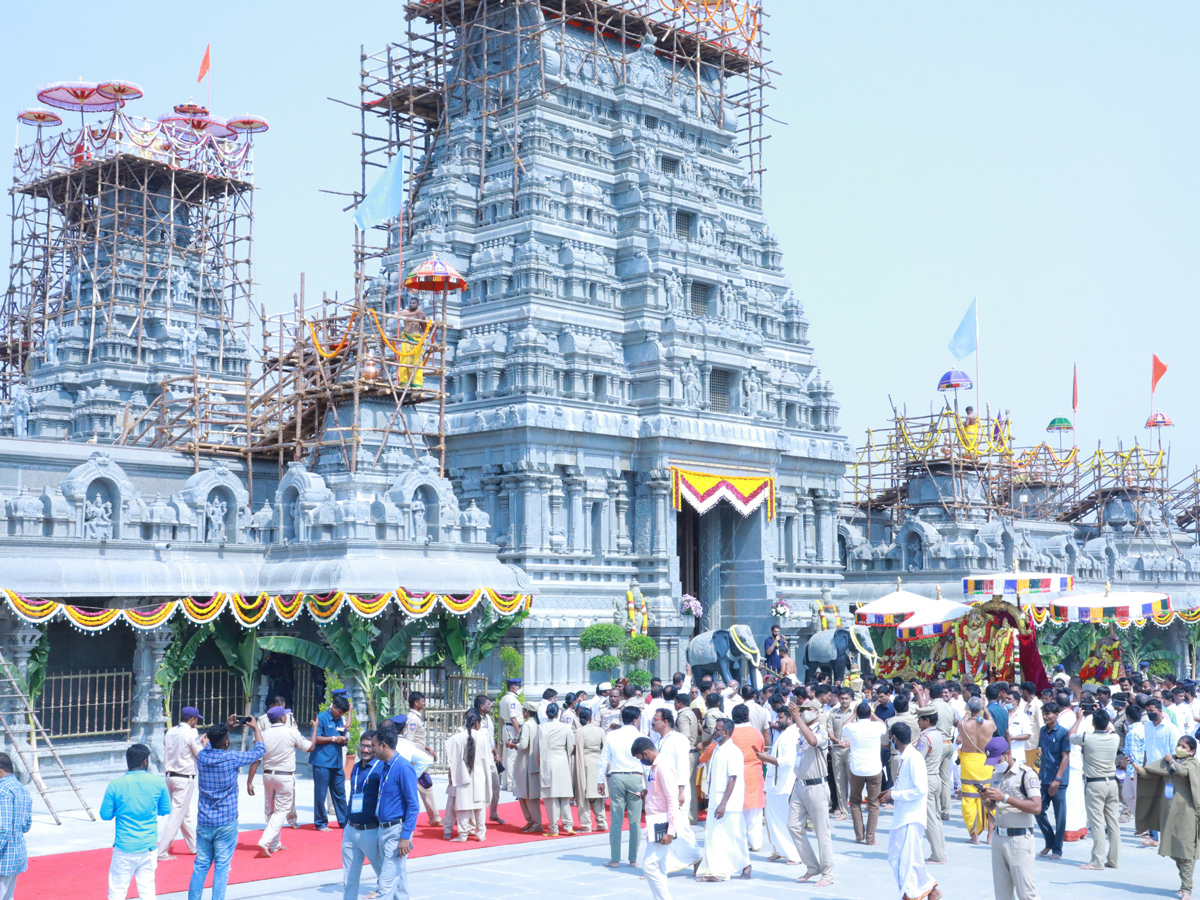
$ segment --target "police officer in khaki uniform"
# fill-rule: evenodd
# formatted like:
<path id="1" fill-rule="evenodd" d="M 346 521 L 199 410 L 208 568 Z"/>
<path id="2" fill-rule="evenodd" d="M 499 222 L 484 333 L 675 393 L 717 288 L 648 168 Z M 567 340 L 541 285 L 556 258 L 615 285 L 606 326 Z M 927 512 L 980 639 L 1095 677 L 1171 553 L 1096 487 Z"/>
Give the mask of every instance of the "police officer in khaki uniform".
<path id="1" fill-rule="evenodd" d="M 828 775 L 827 756 L 829 737 L 825 728 L 820 722 L 821 703 L 809 698 L 799 707 L 789 702 L 789 713 L 801 732 L 795 767 L 796 780 L 789 801 L 788 829 L 808 870 L 797 881 L 819 887 L 832 886 L 833 852 L 829 816 L 830 794 L 826 779 Z M 807 835 L 807 824 L 810 820 L 817 839 L 817 854 L 813 851 Z"/>
<path id="2" fill-rule="evenodd" d="M 844 743 L 842 730 L 844 725 L 854 718 L 853 701 L 853 692 L 848 688 L 841 688 L 838 692 L 839 705 L 829 712 L 828 720 L 831 745 L 831 757 L 833 776 L 836 788 L 836 819 L 845 820 L 850 819 L 849 800 L 850 751 L 848 743 Z"/>
<path id="3" fill-rule="evenodd" d="M 1039 776 L 1021 760 L 1015 760 L 1007 741 L 1000 737 L 992 737 L 985 747 L 986 763 L 994 768 L 990 781 L 982 793 L 985 809 L 995 815 L 995 828 L 991 848 L 995 900 L 1035 900 L 1039 900 L 1034 878 L 1035 856 L 1035 815 L 1041 811 L 1042 802 Z"/>
<path id="4" fill-rule="evenodd" d="M 945 749 L 944 736 L 937 726 L 938 716 L 937 709 L 931 705 L 918 707 L 916 713 L 921 730 L 914 747 L 924 760 L 927 776 L 927 813 L 926 834 L 931 850 L 930 856 L 925 862 L 930 865 L 944 865 L 947 859 L 941 805 L 941 778 L 940 771 Z"/>

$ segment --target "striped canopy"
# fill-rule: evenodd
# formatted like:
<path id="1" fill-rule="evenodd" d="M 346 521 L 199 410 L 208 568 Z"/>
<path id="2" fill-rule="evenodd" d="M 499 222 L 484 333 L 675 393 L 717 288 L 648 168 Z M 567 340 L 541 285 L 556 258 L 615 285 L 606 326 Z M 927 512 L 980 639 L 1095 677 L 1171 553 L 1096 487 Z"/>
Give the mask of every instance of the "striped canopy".
<path id="1" fill-rule="evenodd" d="M 36 95 L 39 101 L 53 107 L 75 111 L 109 111 L 116 108 L 116 101 L 100 92 L 97 83 L 79 81 L 77 82 L 56 82 L 40 87 Z"/>
<path id="2" fill-rule="evenodd" d="M 40 108 L 28 108 L 20 111 L 17 116 L 18 120 L 26 124 L 41 126 L 57 126 L 62 124 L 63 120 L 59 115 L 51 110 Z"/>
<path id="3" fill-rule="evenodd" d="M 1058 574 L 1001 574 L 997 575 L 973 576 L 963 578 L 963 593 L 967 595 L 1002 596 L 1013 596 L 1040 593 L 1059 593 L 1073 590 L 1073 576 Z"/>
<path id="4" fill-rule="evenodd" d="M 855 616 L 857 624 L 880 627 L 898 626 L 909 617 L 936 602 L 930 598 L 900 589 L 898 581 L 897 590 L 864 604 L 857 609 Z"/>
<path id="5" fill-rule="evenodd" d="M 445 290 L 466 290 L 467 282 L 452 266 L 435 256 L 415 268 L 406 278 L 404 284 L 408 290 L 439 292 Z"/>
<path id="6" fill-rule="evenodd" d="M 1164 413 L 1160 412 L 1156 412 L 1146 420 L 1145 427 L 1149 429 L 1167 427 L 1173 427 L 1173 421 Z"/>
<path id="7" fill-rule="evenodd" d="M 1168 613 L 1171 609 L 1170 597 L 1167 593 L 1146 591 L 1106 591 L 1102 593 L 1083 594 L 1049 602 L 1048 607 L 1051 618 L 1056 622 L 1102 624 L 1113 622 L 1120 624 L 1138 622 Z"/>
<path id="8" fill-rule="evenodd" d="M 902 622 L 898 628 L 897 635 L 900 640 L 916 640 L 948 634 L 953 630 L 954 622 L 971 610 L 970 605 L 940 598 L 927 601 L 927 605 Z"/>

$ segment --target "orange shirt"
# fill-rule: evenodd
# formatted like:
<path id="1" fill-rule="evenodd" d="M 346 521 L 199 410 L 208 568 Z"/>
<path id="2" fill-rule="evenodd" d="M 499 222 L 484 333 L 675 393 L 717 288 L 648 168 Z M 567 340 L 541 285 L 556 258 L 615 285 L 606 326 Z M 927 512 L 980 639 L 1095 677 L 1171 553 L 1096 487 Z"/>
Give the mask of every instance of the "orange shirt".
<path id="1" fill-rule="evenodd" d="M 745 783 L 745 792 L 743 809 L 757 809 L 765 807 L 765 782 L 762 763 L 757 757 L 755 752 L 764 751 L 764 741 L 761 733 L 748 723 L 735 726 L 731 740 L 742 752 L 745 763 L 744 771 Z"/>

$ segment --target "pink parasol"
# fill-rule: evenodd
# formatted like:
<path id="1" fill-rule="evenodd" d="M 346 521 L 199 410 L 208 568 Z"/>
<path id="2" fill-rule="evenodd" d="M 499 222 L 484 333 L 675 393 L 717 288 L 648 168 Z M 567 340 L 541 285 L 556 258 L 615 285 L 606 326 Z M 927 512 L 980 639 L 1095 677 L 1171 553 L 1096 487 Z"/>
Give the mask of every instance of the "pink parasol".
<path id="1" fill-rule="evenodd" d="M 265 132 L 269 129 L 269 123 L 265 118 L 258 116 L 247 114 L 243 114 L 231 118 L 227 120 L 227 126 L 235 131 L 250 134 Z"/>
<path id="2" fill-rule="evenodd" d="M 227 138 L 236 137 L 237 131 L 229 127 L 224 120 L 210 115 L 207 108 L 193 103 L 175 105 L 173 112 L 159 116 L 158 121 L 177 139 L 189 142 L 199 142 L 205 134 L 217 138 Z"/>
<path id="3" fill-rule="evenodd" d="M 36 95 L 39 101 L 55 108 L 84 112 L 110 111 L 116 108 L 116 100 L 102 94 L 97 83 L 78 81 L 76 82 L 56 82 L 40 87 Z"/>
<path id="4" fill-rule="evenodd" d="M 404 281 L 404 287 L 410 290 L 423 291 L 466 290 L 467 282 L 452 266 L 441 260 L 435 255 L 432 259 L 426 261 L 413 270 Z"/>
<path id="5" fill-rule="evenodd" d="M 54 127 L 62 124 L 63 120 L 58 114 L 50 110 L 39 108 L 28 108 L 20 111 L 17 117 L 19 121 L 30 125 Z"/>
<path id="6" fill-rule="evenodd" d="M 132 82 L 117 80 L 111 80 L 97 85 L 97 93 L 114 101 L 119 105 L 142 97 L 144 93 L 140 86 Z"/>

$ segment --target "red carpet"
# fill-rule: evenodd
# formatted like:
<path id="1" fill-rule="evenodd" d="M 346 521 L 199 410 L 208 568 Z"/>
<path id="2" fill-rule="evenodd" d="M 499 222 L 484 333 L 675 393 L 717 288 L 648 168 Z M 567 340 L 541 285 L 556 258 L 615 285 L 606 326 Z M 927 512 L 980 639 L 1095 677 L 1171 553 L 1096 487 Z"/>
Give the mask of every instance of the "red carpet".
<path id="1" fill-rule="evenodd" d="M 319 834 L 310 823 L 297 830 L 285 828 L 282 834 L 285 850 L 265 859 L 258 859 L 257 841 L 262 831 L 240 831 L 232 862 L 229 883 L 234 884 L 341 869 L 341 830 L 336 828 Z M 111 848 L 105 848 L 29 858 L 29 870 L 17 880 L 16 900 L 58 900 L 63 897 L 101 898 L 106 896 Z M 448 842 L 442 839 L 442 827 L 428 825 L 427 815 L 422 811 L 414 836 L 412 859 L 473 849 L 552 840 L 539 835 L 527 835 L 520 832 L 524 819 L 517 802 L 500 804 L 499 813 L 507 825 L 488 824 L 486 841 Z M 177 860 L 159 863 L 156 875 L 157 892 L 161 894 L 188 890 L 195 857 L 187 854 L 184 842 L 178 838 L 171 848 Z M 132 882 L 128 896 L 137 897 Z M 211 871 L 206 885 L 211 886 Z"/>

